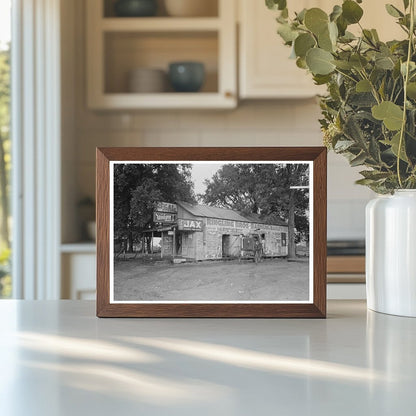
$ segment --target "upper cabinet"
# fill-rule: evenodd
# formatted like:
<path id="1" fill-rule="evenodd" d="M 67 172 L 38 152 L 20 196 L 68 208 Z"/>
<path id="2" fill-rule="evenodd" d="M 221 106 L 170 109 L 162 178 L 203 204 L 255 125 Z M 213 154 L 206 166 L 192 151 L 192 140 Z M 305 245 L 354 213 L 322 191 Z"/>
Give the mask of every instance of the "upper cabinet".
<path id="1" fill-rule="evenodd" d="M 129 14 L 128 1 L 124 1 L 124 8 L 118 8 L 123 1 L 103 0 L 88 0 L 86 4 L 87 10 L 87 97 L 88 107 L 92 109 L 219 108 L 234 108 L 237 103 L 236 8 L 234 0 L 172 0 L 158 1 L 157 15 L 144 17 L 127 17 L 122 14 Z M 200 3 L 201 7 L 195 7 L 196 3 Z"/>
<path id="2" fill-rule="evenodd" d="M 291 51 L 282 41 L 277 34 L 276 12 L 268 10 L 263 0 L 90 0 L 86 2 L 87 14 L 87 98 L 89 109 L 160 109 L 164 108 L 227 109 L 236 107 L 238 99 L 280 99 L 307 98 L 325 92 L 325 87 L 314 86 L 311 75 L 296 66 L 295 61 L 289 58 Z M 360 5 L 366 10 L 362 22 L 365 27 L 376 28 L 382 40 L 403 36 L 393 18 L 387 14 L 383 3 L 378 0 L 366 0 Z M 154 16 L 142 17 L 126 17 L 120 5 L 125 7 L 134 4 L 157 4 L 157 12 Z M 341 0 L 298 0 L 290 7 L 300 10 L 304 8 L 319 7 L 330 13 L 334 4 L 340 4 Z M 398 7 L 402 8 L 402 0 L 392 0 Z M 356 25 L 349 28 L 353 31 L 360 28 Z M 239 37 L 237 40 L 237 21 L 239 25 Z M 237 68 L 237 41 L 239 46 Z M 239 79 L 239 91 L 237 91 L 237 79 Z M 202 81 L 202 86 L 198 90 L 198 83 Z"/>
<path id="3" fill-rule="evenodd" d="M 325 92 L 325 87 L 318 87 L 314 85 L 310 74 L 296 66 L 295 61 L 289 58 L 291 54 L 291 49 L 284 45 L 281 39 L 277 34 L 277 24 L 275 19 L 277 12 L 268 10 L 263 0 L 239 0 L 239 82 L 240 97 L 244 99 L 257 98 L 307 98 Z M 381 40 L 386 40 L 403 37 L 400 27 L 395 24 L 394 20 L 386 11 L 384 3 L 379 0 L 365 0 L 361 5 L 365 12 L 361 23 L 364 27 L 377 29 Z M 299 11 L 304 8 L 319 7 L 329 13 L 335 4 L 342 4 L 341 0 L 298 0 L 292 2 L 288 2 L 290 11 Z M 403 6 L 402 0 L 389 1 L 402 10 Z M 359 27 L 356 25 L 349 28 L 352 32 L 359 31 Z"/>
<path id="4" fill-rule="evenodd" d="M 240 21 L 239 36 L 239 89 L 241 98 L 305 98 L 314 96 L 323 91 L 314 85 L 311 76 L 301 69 L 297 67 L 294 60 L 289 58 L 291 51 L 283 42 L 277 34 L 276 12 L 268 10 L 264 1 L 252 0 L 239 0 L 239 17 Z M 315 0 L 297 0 L 295 6 L 297 10 L 312 7 L 325 7 L 325 3 L 332 3 L 328 0 L 323 1 Z"/>

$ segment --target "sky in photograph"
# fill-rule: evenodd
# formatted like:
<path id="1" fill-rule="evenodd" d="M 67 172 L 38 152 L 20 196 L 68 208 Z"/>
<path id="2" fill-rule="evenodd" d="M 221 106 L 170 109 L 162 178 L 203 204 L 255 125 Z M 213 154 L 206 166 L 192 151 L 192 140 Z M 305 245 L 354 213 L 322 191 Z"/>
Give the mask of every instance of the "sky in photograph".
<path id="1" fill-rule="evenodd" d="M 10 41 L 10 37 L 11 29 L 10 25 L 11 23 L 11 17 L 10 13 L 11 7 L 11 0 L 0 0 L 0 47 L 6 43 Z"/>
<path id="2" fill-rule="evenodd" d="M 209 164 L 205 162 L 200 164 L 196 163 L 192 163 L 192 177 L 194 184 L 194 189 L 196 194 L 201 194 L 205 193 L 206 187 L 203 182 L 207 179 L 211 179 L 214 174 L 224 165 L 216 163 Z"/>

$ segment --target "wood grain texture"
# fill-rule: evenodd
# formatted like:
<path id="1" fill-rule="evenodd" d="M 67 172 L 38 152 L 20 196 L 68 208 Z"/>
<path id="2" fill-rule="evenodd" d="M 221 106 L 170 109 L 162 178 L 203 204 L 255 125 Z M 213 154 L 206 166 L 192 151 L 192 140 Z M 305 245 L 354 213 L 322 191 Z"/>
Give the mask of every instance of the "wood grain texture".
<path id="1" fill-rule="evenodd" d="M 97 193 L 96 197 L 97 205 L 97 317 L 162 317 L 259 318 L 326 318 L 326 182 L 327 178 L 326 169 L 327 150 L 323 147 L 279 147 L 197 148 L 97 148 Z M 313 303 L 292 304 L 258 303 L 245 304 L 237 303 L 174 303 L 164 304 L 155 302 L 151 304 L 110 304 L 110 252 L 109 229 L 110 199 L 109 190 L 110 172 L 109 167 L 110 161 L 288 161 L 313 161 L 313 173 L 314 195 L 313 203 L 314 211 L 313 221 L 314 229 L 312 246 L 313 244 Z"/>
<path id="2" fill-rule="evenodd" d="M 328 262 L 327 273 L 350 273 L 365 274 L 365 256 L 328 256 Z"/>

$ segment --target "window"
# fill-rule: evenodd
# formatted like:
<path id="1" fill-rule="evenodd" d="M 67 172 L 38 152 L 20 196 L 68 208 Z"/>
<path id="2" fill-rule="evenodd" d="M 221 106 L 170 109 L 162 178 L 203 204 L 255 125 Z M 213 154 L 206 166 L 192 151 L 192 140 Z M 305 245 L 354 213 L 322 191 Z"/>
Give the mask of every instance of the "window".
<path id="1" fill-rule="evenodd" d="M 0 298 L 6 298 L 11 297 L 12 289 L 10 267 L 10 218 L 10 177 L 11 159 L 10 152 L 11 148 L 10 133 L 10 55 L 11 33 L 11 0 L 0 0 Z"/>

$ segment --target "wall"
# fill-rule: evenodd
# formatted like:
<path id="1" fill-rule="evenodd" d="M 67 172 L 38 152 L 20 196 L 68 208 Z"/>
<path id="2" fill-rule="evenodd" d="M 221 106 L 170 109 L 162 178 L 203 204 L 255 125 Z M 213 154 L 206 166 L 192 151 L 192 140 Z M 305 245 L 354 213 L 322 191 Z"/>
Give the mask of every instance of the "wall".
<path id="1" fill-rule="evenodd" d="M 69 189 L 70 195 L 64 193 L 63 212 L 64 218 L 76 209 L 76 201 L 85 196 L 93 196 L 95 191 L 95 147 L 100 146 L 302 146 L 321 145 L 321 135 L 318 122 L 319 108 L 315 100 L 269 101 L 258 101 L 242 102 L 237 110 L 229 111 L 151 111 L 129 112 L 93 112 L 86 109 L 85 102 L 85 38 L 84 5 L 82 0 L 75 0 L 75 26 L 64 28 L 64 31 L 74 31 L 74 40 L 68 40 L 68 47 L 64 49 L 64 82 L 63 99 L 73 103 L 74 111 L 70 125 L 71 134 L 64 137 L 67 141 L 64 146 L 63 163 L 65 170 L 64 189 Z M 367 200 L 372 197 L 372 193 L 365 188 L 354 185 L 359 169 L 352 170 L 342 157 L 330 154 L 328 172 L 328 238 L 359 238 L 364 236 L 364 207 Z M 80 235 L 71 227 L 64 227 L 62 240 L 67 241 L 77 239 Z"/>

